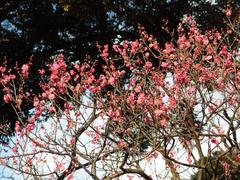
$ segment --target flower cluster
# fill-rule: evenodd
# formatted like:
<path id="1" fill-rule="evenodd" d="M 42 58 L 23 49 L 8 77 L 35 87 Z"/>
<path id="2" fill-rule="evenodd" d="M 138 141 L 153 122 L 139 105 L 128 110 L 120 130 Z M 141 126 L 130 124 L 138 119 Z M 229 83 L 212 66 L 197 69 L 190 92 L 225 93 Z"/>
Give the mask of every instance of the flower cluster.
<path id="1" fill-rule="evenodd" d="M 140 28 L 141 39 L 133 41 L 126 41 L 112 45 L 99 46 L 100 54 L 98 61 L 94 61 L 87 57 L 83 62 L 67 65 L 62 54 L 58 55 L 46 70 L 40 69 L 39 74 L 44 77 L 40 83 L 41 93 L 33 95 L 23 91 L 20 84 L 18 91 L 14 90 L 14 83 L 16 76 L 4 66 L 0 66 L 0 82 L 3 86 L 4 101 L 15 107 L 19 117 L 15 127 L 19 140 L 12 148 L 15 157 L 22 157 L 18 163 L 24 162 L 23 167 L 27 169 L 24 173 L 29 174 L 36 162 L 46 162 L 44 152 L 51 154 L 56 166 L 55 170 L 50 168 L 46 176 L 70 177 L 76 169 L 83 169 L 96 180 L 97 174 L 96 169 L 101 168 L 107 177 L 115 178 L 128 173 L 135 173 L 147 179 L 152 179 L 140 166 L 138 162 L 144 159 L 156 159 L 161 155 L 172 174 L 176 179 L 180 179 L 181 167 L 192 167 L 202 169 L 208 167 L 210 161 L 206 160 L 206 156 L 210 157 L 215 151 L 226 151 L 231 150 L 236 158 L 232 161 L 239 163 L 239 145 L 236 133 L 239 128 L 237 121 L 240 117 L 239 101 L 240 97 L 240 63 L 237 59 L 235 46 L 231 49 L 220 33 L 214 30 L 202 32 L 197 28 L 197 24 L 192 17 L 187 17 L 179 24 L 176 41 L 167 42 L 164 46 L 160 45 L 154 37 L 146 33 L 144 28 Z M 34 109 L 26 124 L 21 121 L 21 105 L 23 100 L 32 101 Z M 50 125 L 50 132 L 43 124 L 40 128 L 41 134 L 37 134 L 39 127 L 37 122 L 44 117 L 51 117 L 54 123 Z M 32 152 L 25 151 L 23 156 L 19 155 L 22 146 L 20 142 L 27 139 L 33 143 Z M 23 85 L 29 74 L 30 63 L 22 66 L 19 70 Z M 226 175 L 229 176 L 229 166 L 228 162 L 222 162 Z M 179 158 L 182 148 L 187 156 Z M 205 146 L 209 146 L 205 153 L 204 149 Z M 103 166 L 98 167 L 100 160 Z M 101 64 L 101 71 L 97 70 Z M 83 158 L 86 163 L 82 164 Z"/>

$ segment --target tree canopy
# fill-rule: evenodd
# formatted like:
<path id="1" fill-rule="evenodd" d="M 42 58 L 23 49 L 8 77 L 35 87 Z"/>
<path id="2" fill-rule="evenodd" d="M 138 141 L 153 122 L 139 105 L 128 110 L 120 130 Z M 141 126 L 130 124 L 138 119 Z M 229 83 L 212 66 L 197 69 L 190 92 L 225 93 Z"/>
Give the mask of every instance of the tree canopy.
<path id="1" fill-rule="evenodd" d="M 226 10 L 226 24 L 232 29 L 222 34 L 216 29 L 204 31 L 199 29 L 193 16 L 188 16 L 182 19 L 177 28 L 177 37 L 165 43 L 163 48 L 154 36 L 147 33 L 144 27 L 139 28 L 140 38 L 133 41 L 126 40 L 113 44 L 98 45 L 99 53 L 96 57 L 87 56 L 80 61 L 69 64 L 68 59 L 62 54 L 55 56 L 52 62 L 48 63 L 45 68 L 38 71 L 41 78 L 38 82 L 41 89 L 39 93 L 24 91 L 25 86 L 31 78 L 30 71 L 35 63 L 31 61 L 11 70 L 5 65 L 0 66 L 0 82 L 3 87 L 4 102 L 13 107 L 18 118 L 15 127 L 15 136 L 10 143 L 0 147 L 0 164 L 3 168 L 2 177 L 6 177 L 9 169 L 20 173 L 23 179 L 33 178 L 68 179 L 78 179 L 85 175 L 97 180 L 104 179 L 124 179 L 143 178 L 147 180 L 168 179 L 188 179 L 195 173 L 194 179 L 235 179 L 239 172 L 240 158 L 239 129 L 240 108 L 239 104 L 240 94 L 240 80 L 239 27 L 236 21 L 230 21 L 232 12 L 229 6 Z M 21 104 L 32 102 L 34 107 L 30 115 L 26 117 Z M 102 70 L 97 73 L 100 61 Z M 230 40 L 230 36 L 235 37 L 234 42 Z M 47 117 L 48 121 L 42 121 L 43 117 Z M 58 101 L 63 100 L 63 107 Z"/>

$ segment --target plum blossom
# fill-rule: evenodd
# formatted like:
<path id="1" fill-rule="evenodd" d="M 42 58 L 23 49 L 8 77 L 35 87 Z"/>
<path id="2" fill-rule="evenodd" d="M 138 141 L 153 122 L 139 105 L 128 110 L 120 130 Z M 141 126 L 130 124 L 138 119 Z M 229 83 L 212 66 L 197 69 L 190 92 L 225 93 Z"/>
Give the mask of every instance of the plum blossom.
<path id="1" fill-rule="evenodd" d="M 138 96 L 137 103 L 140 104 L 144 103 L 146 99 L 145 94 L 144 93 L 140 93 Z"/>
<path id="2" fill-rule="evenodd" d="M 3 98 L 6 103 L 11 103 L 13 100 L 13 98 L 11 94 L 10 93 L 6 93 L 8 94 L 5 94 Z"/>
<path id="3" fill-rule="evenodd" d="M 167 124 L 167 123 L 166 119 L 161 119 L 163 120 L 159 120 L 161 121 L 159 122 L 161 126 L 165 127 Z"/>
<path id="4" fill-rule="evenodd" d="M 23 77 L 28 77 L 29 73 L 29 64 L 24 64 L 21 68 Z"/>
<path id="5" fill-rule="evenodd" d="M 159 109 L 156 109 L 154 112 L 155 117 L 160 117 L 163 113 L 163 111 Z"/>
<path id="6" fill-rule="evenodd" d="M 114 81 L 115 81 L 114 77 L 110 77 L 108 81 L 108 82 L 110 85 L 114 85 Z"/>

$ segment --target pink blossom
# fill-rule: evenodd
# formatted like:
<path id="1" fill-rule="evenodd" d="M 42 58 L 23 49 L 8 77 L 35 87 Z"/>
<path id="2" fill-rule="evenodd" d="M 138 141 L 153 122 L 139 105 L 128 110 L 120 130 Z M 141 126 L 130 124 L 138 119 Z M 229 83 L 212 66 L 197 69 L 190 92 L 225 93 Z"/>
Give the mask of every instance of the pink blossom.
<path id="1" fill-rule="evenodd" d="M 211 142 L 215 144 L 219 144 L 219 142 L 216 138 L 212 138 L 211 141 Z"/>
<path id="2" fill-rule="evenodd" d="M 229 17 L 232 15 L 232 9 L 230 8 L 229 7 L 226 11 L 226 16 Z"/>
<path id="3" fill-rule="evenodd" d="M 169 100 L 169 107 L 170 109 L 174 109 L 176 102 L 175 98 L 174 97 L 170 97 Z"/>
<path id="4" fill-rule="evenodd" d="M 175 79 L 177 83 L 186 83 L 190 80 L 189 79 L 187 76 L 186 70 L 179 70 L 181 71 L 176 71 L 174 74 L 174 79 Z"/>
<path id="5" fill-rule="evenodd" d="M 150 53 L 148 52 L 146 53 L 145 54 L 145 58 L 148 59 L 150 55 Z"/>
<path id="6" fill-rule="evenodd" d="M 219 53 L 221 55 L 227 55 L 228 54 L 227 47 L 228 46 L 224 45 Z"/>
<path id="7" fill-rule="evenodd" d="M 206 80 L 207 79 L 203 76 L 202 76 L 200 77 L 199 78 L 199 82 L 204 83 Z"/>
<path id="8" fill-rule="evenodd" d="M 180 45 L 185 43 L 187 40 L 186 36 L 184 35 L 183 35 L 178 38 L 178 42 Z M 166 46 L 165 45 L 165 47 L 166 47 Z"/>
<path id="9" fill-rule="evenodd" d="M 124 149 L 122 148 L 126 147 L 126 144 L 123 140 L 119 140 L 117 144 L 117 147 L 120 149 Z"/>
<path id="10" fill-rule="evenodd" d="M 117 110 L 115 112 L 115 117 L 120 117 L 120 112 L 121 111 Z"/>
<path id="11" fill-rule="evenodd" d="M 166 62 L 162 62 L 161 67 L 165 69 L 168 67 L 168 63 Z"/>
<path id="12" fill-rule="evenodd" d="M 220 135 L 224 135 L 225 131 L 224 128 L 223 130 L 221 126 L 218 130 L 218 132 Z"/>
<path id="13" fill-rule="evenodd" d="M 59 80 L 58 74 L 57 76 L 55 73 L 53 73 L 50 75 L 50 79 L 53 83 L 57 83 Z"/>
<path id="14" fill-rule="evenodd" d="M 237 72 L 237 78 L 240 82 L 240 72 Z"/>
<path id="15" fill-rule="evenodd" d="M 33 115 L 32 118 L 31 116 L 28 120 L 28 122 L 32 124 L 35 123 L 36 119 Z"/>
<path id="16" fill-rule="evenodd" d="M 174 47 L 173 47 L 172 43 L 165 43 L 165 49 L 163 51 L 164 53 L 169 54 L 175 51 Z"/>
<path id="17" fill-rule="evenodd" d="M 162 98 L 161 97 L 157 97 L 159 98 L 155 100 L 155 105 L 159 106 L 160 105 L 162 104 Z"/>
<path id="18" fill-rule="evenodd" d="M 56 108 L 52 105 L 48 107 L 48 111 L 51 113 L 56 112 Z"/>
<path id="19" fill-rule="evenodd" d="M 12 149 L 13 152 L 17 152 L 18 149 L 17 146 L 14 146 Z"/>
<path id="20" fill-rule="evenodd" d="M 157 118 L 161 116 L 163 114 L 162 110 L 156 109 L 154 112 L 155 117 L 157 117 Z"/>
<path id="21" fill-rule="evenodd" d="M 94 144 L 98 143 L 101 138 L 100 134 L 98 133 L 96 133 L 93 138 L 92 143 Z"/>
<path id="22" fill-rule="evenodd" d="M 69 175 L 68 175 L 66 180 L 73 180 L 73 175 L 71 174 Z"/>
<path id="23" fill-rule="evenodd" d="M 6 67 L 0 66 L 0 72 L 4 73 L 6 71 Z"/>
<path id="24" fill-rule="evenodd" d="M 20 130 L 20 122 L 18 121 L 16 121 L 15 126 L 15 132 L 19 132 Z"/>
<path id="25" fill-rule="evenodd" d="M 205 46 L 209 44 L 209 41 L 207 36 L 204 36 L 202 40 L 202 41 Z"/>
<path id="26" fill-rule="evenodd" d="M 16 105 L 19 107 L 22 105 L 22 97 L 19 95 L 17 99 Z"/>
<path id="27" fill-rule="evenodd" d="M 72 110 L 74 109 L 74 107 L 71 103 L 67 102 L 65 102 L 64 105 L 65 109 Z"/>
<path id="28" fill-rule="evenodd" d="M 195 92 L 196 91 L 196 87 L 194 86 L 193 86 L 189 88 L 188 93 L 191 94 Z"/>
<path id="29" fill-rule="evenodd" d="M 123 42 L 122 45 L 123 48 L 126 49 L 128 48 L 128 44 L 125 42 Z"/>
<path id="30" fill-rule="evenodd" d="M 38 106 L 40 101 L 39 101 L 38 97 L 35 96 L 34 98 L 34 102 L 33 103 L 34 107 L 37 107 Z"/>
<path id="31" fill-rule="evenodd" d="M 64 170 L 64 167 L 62 163 L 58 162 L 57 161 L 56 167 L 57 165 L 56 169 L 57 171 L 61 171 Z"/>
<path id="32" fill-rule="evenodd" d="M 69 117 L 67 120 L 67 129 L 71 129 L 73 126 L 73 122 Z"/>
<path id="33" fill-rule="evenodd" d="M 144 103 L 146 99 L 145 95 L 142 93 L 141 92 L 138 96 L 137 103 L 140 104 Z"/>
<path id="34" fill-rule="evenodd" d="M 187 160 L 189 164 L 192 164 L 193 161 L 192 161 L 191 157 L 188 157 Z"/>
<path id="35" fill-rule="evenodd" d="M 114 117 L 115 115 L 115 114 L 112 108 L 110 108 L 108 112 L 108 114 L 110 117 Z"/>
<path id="36" fill-rule="evenodd" d="M 114 77 L 110 77 L 108 81 L 108 82 L 110 85 L 114 85 L 114 81 L 115 81 Z"/>
<path id="37" fill-rule="evenodd" d="M 174 151 L 170 151 L 170 158 L 174 158 L 175 156 L 175 152 Z"/>
<path id="38" fill-rule="evenodd" d="M 127 99 L 127 101 L 128 103 L 133 104 L 135 99 L 134 98 L 134 93 L 131 92 Z"/>
<path id="39" fill-rule="evenodd" d="M 70 75 L 72 75 L 72 76 L 76 74 L 75 70 L 71 69 L 70 71 Z"/>
<path id="40" fill-rule="evenodd" d="M 29 73 L 28 74 L 29 69 L 29 65 L 28 64 L 24 64 L 21 69 L 22 71 L 23 78 L 24 77 L 28 77 Z"/>
<path id="41" fill-rule="evenodd" d="M 51 100 L 55 99 L 55 95 L 52 93 L 51 92 L 48 96 L 49 99 Z"/>
<path id="42" fill-rule="evenodd" d="M 136 39 L 136 41 L 134 41 L 130 43 L 131 45 L 131 53 L 135 53 L 139 45 L 139 43 Z"/>
<path id="43" fill-rule="evenodd" d="M 218 40 L 222 40 L 220 39 L 222 38 L 219 32 L 215 32 L 214 35 Z"/>
<path id="44" fill-rule="evenodd" d="M 213 59 L 214 58 L 210 55 L 209 55 L 205 57 L 204 60 L 209 61 Z"/>
<path id="45" fill-rule="evenodd" d="M 88 82 L 90 85 L 93 81 L 94 83 L 95 77 L 92 75 L 90 75 L 88 78 Z"/>
<path id="46" fill-rule="evenodd" d="M 39 69 L 38 72 L 40 75 L 44 75 L 45 74 L 45 70 L 43 69 Z"/>
<path id="47" fill-rule="evenodd" d="M 134 176 L 130 175 L 127 175 L 128 179 L 129 180 L 133 180 Z"/>
<path id="48" fill-rule="evenodd" d="M 26 163 L 30 166 L 32 166 L 32 159 L 29 157 L 26 158 Z"/>
<path id="49" fill-rule="evenodd" d="M 108 51 L 108 45 L 106 45 L 108 44 L 104 45 L 104 49 L 102 53 L 102 56 L 105 60 L 107 58 L 109 54 Z"/>
<path id="50" fill-rule="evenodd" d="M 114 44 L 113 47 L 114 51 L 117 52 L 119 51 L 118 45 L 116 44 Z"/>
<path id="51" fill-rule="evenodd" d="M 168 124 L 167 123 L 166 119 L 162 119 L 161 121 L 160 119 L 160 125 L 164 127 Z"/>
<path id="52" fill-rule="evenodd" d="M 34 129 L 35 125 L 33 124 L 28 124 L 27 126 L 27 130 L 30 131 L 32 131 Z"/>
<path id="53" fill-rule="evenodd" d="M 202 39 L 202 38 L 199 34 L 195 34 L 194 36 L 195 40 L 197 43 L 201 43 Z"/>
<path id="54" fill-rule="evenodd" d="M 129 136 L 132 132 L 132 128 L 127 128 L 127 133 Z"/>
<path id="55" fill-rule="evenodd" d="M 134 90 L 136 93 L 140 93 L 141 91 L 141 86 L 138 86 L 134 88 Z"/>
<path id="56" fill-rule="evenodd" d="M 159 108 L 164 112 L 167 112 L 168 109 L 167 108 L 165 105 L 163 105 Z"/>
<path id="57" fill-rule="evenodd" d="M 146 105 L 149 106 L 153 105 L 154 101 L 154 98 L 150 97 L 152 98 L 148 98 L 146 102 Z"/>
<path id="58" fill-rule="evenodd" d="M 151 68 L 152 67 L 152 63 L 149 61 L 147 61 L 145 65 L 147 68 Z"/>
<path id="59" fill-rule="evenodd" d="M 240 154 L 238 154 L 236 158 L 236 161 L 240 162 Z"/>
<path id="60" fill-rule="evenodd" d="M 7 94 L 5 94 L 3 98 L 6 103 L 11 103 L 13 100 L 13 98 L 11 94 L 9 93 Z"/>

